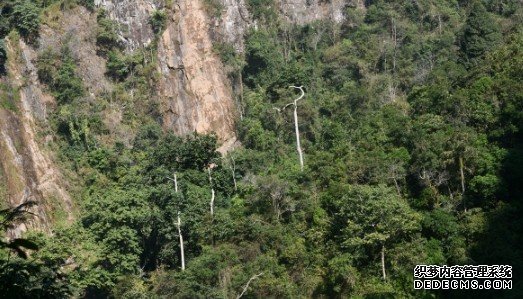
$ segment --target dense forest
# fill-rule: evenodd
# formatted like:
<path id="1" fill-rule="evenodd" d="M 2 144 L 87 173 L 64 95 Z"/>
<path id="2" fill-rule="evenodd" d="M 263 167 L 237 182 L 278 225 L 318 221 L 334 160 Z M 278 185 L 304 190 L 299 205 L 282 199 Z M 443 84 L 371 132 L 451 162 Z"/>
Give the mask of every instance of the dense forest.
<path id="1" fill-rule="evenodd" d="M 223 154 L 217 151 L 218 141 L 214 134 L 177 136 L 161 127 L 152 94 L 157 61 L 144 54 L 127 54 L 118 42 L 113 23 L 92 1 L 3 0 L 0 4 L 0 37 L 38 43 L 39 22 L 52 22 L 53 10 L 67 10 L 81 4 L 98 16 L 97 53 L 107 61 L 107 76 L 116 86 L 113 93 L 89 102 L 69 45 L 64 44 L 61 51 L 40 51 L 37 63 L 38 77 L 58 103 L 51 115 L 48 129 L 55 137 L 54 149 L 63 168 L 69 172 L 78 214 L 72 225 L 58 217 L 51 235 L 36 231 L 25 234 L 24 238 L 0 243 L 0 296 L 7 298 L 356 298 L 521 298 L 523 294 L 522 275 L 523 121 L 523 4 L 517 0 L 423 0 L 365 1 L 365 8 L 346 6 L 343 24 L 326 20 L 300 26 L 283 22 L 272 0 L 247 0 L 248 9 L 259 25 L 247 32 L 243 53 L 226 44 L 214 44 L 237 93 L 238 117 L 235 130 L 241 145 Z M 413 290 L 413 267 L 420 264 L 447 265 L 511 265 L 514 270 L 513 290 Z M 130 106 L 123 118 L 126 126 L 137 130 L 131 141 L 111 135 L 101 120 L 102 109 L 116 101 Z M 22 210 L 3 210 L 0 216 L 3 229 L 24 217 Z M 162 33 L 168 9 L 155 11 L 149 24 L 158 35 Z M 5 75 L 7 59 L 6 42 L 0 41 L 0 71 Z M 0 98 L 1 107 L 13 110 L 15 98 Z M 205 0 L 209 14 L 220 14 L 215 1 Z M 156 52 L 155 40 L 144 53 Z"/>

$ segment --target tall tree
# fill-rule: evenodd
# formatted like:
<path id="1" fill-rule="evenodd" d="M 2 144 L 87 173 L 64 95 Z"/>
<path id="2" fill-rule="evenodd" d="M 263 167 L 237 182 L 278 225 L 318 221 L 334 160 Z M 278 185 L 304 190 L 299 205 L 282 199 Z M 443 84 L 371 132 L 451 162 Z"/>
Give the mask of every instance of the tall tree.
<path id="1" fill-rule="evenodd" d="M 471 3 L 469 12 L 464 29 L 463 37 L 461 47 L 463 52 L 468 60 L 473 60 L 481 56 L 495 45 L 501 38 L 499 27 L 495 20 L 493 18 L 488 12 L 481 1 L 476 0 Z"/>

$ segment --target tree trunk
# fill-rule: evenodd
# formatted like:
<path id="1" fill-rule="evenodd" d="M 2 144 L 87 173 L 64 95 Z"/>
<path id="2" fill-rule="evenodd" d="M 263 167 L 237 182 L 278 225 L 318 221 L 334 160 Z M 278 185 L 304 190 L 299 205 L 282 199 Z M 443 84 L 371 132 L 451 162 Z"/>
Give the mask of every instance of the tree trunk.
<path id="1" fill-rule="evenodd" d="M 244 110 L 244 106 L 243 101 L 244 103 L 243 95 L 244 91 L 243 82 L 243 77 L 242 72 L 240 69 L 238 73 L 240 86 L 239 97 L 239 104 L 240 120 L 243 120 Z"/>
<path id="2" fill-rule="evenodd" d="M 297 149 L 299 156 L 300 165 L 300 169 L 303 171 L 304 166 L 303 155 L 302 151 L 301 146 L 299 131 L 298 122 L 297 107 L 297 103 L 295 103 L 294 106 L 294 113 L 295 127 L 296 139 L 297 145 Z"/>
<path id="3" fill-rule="evenodd" d="M 235 164 L 235 160 L 233 156 L 231 155 L 229 155 L 231 160 L 231 167 L 232 175 L 234 186 L 234 190 L 237 191 L 237 183 L 235 173 L 236 168 Z"/>
<path id="4" fill-rule="evenodd" d="M 395 186 L 397 192 L 400 197 L 401 197 L 401 191 L 399 185 L 395 176 L 394 175 L 393 179 Z"/>
<path id="5" fill-rule="evenodd" d="M 464 164 L 463 157 L 460 156 L 459 159 L 460 174 L 461 182 L 462 196 L 464 208 L 465 213 L 467 210 L 466 204 L 464 199 L 465 193 L 465 183 L 464 168 Z"/>
<path id="6" fill-rule="evenodd" d="M 179 237 L 180 246 L 181 264 L 181 268 L 183 272 L 185 269 L 185 263 L 184 250 L 184 246 L 183 237 L 181 231 L 181 223 L 180 214 L 178 211 L 177 225 Z"/>
<path id="7" fill-rule="evenodd" d="M 214 207 L 215 195 L 215 191 L 212 185 L 211 169 L 210 166 L 208 170 L 209 176 L 209 180 L 211 188 L 211 192 L 210 209 L 210 213 L 212 217 L 214 214 Z"/>
<path id="8" fill-rule="evenodd" d="M 381 262 L 382 272 L 383 280 L 386 281 L 386 277 L 385 260 L 385 247 L 386 246 L 382 245 L 381 254 Z"/>
<path id="9" fill-rule="evenodd" d="M 465 192 L 465 181 L 464 170 L 464 166 L 463 157 L 460 157 L 459 160 L 460 174 L 461 180 L 461 184 L 462 194 L 466 193 Z"/>
<path id="10" fill-rule="evenodd" d="M 212 217 L 214 214 L 214 207 L 215 193 L 214 189 L 211 189 L 212 194 L 211 196 L 210 207 L 210 211 Z"/>
<path id="11" fill-rule="evenodd" d="M 173 173 L 173 174 L 175 189 L 175 193 L 178 193 L 178 189 L 177 176 L 176 172 Z"/>

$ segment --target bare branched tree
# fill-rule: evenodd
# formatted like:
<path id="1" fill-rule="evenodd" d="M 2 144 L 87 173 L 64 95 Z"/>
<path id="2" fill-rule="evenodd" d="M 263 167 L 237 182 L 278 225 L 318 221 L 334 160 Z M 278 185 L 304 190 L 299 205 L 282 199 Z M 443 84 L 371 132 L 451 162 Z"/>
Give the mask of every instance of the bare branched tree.
<path id="1" fill-rule="evenodd" d="M 288 106 L 293 105 L 294 107 L 294 117 L 295 131 L 296 137 L 297 149 L 299 156 L 300 168 L 303 172 L 304 165 L 302 148 L 301 147 L 301 146 L 298 121 L 297 109 L 297 105 L 298 101 L 302 99 L 304 97 L 305 93 L 303 89 L 303 86 L 289 86 L 289 88 L 292 88 L 299 89 L 301 93 L 301 95 L 292 102 L 284 106 L 281 110 L 285 110 Z M 279 109 L 276 110 L 280 111 Z"/>

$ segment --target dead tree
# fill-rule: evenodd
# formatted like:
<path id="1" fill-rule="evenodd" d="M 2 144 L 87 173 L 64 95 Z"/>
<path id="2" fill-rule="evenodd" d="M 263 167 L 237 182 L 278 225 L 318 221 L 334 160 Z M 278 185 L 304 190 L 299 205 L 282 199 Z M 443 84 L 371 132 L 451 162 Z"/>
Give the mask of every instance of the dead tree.
<path id="1" fill-rule="evenodd" d="M 254 275 L 250 278 L 244 287 L 242 291 L 236 298 L 237 299 L 241 298 L 245 293 L 247 291 L 250 284 L 253 280 L 258 278 L 259 277 L 263 275 L 263 272 L 260 273 L 255 275 Z"/>
<path id="2" fill-rule="evenodd" d="M 214 207 L 215 195 L 215 191 L 213 187 L 212 177 L 211 174 L 211 170 L 216 167 L 216 164 L 212 163 L 214 164 L 210 164 L 208 168 L 209 180 L 210 185 L 211 189 L 211 193 L 210 208 L 210 213 L 212 217 L 214 214 Z"/>
<path id="3" fill-rule="evenodd" d="M 185 269 L 184 245 L 183 238 L 181 231 L 181 222 L 180 211 L 178 211 L 177 218 L 177 222 L 176 224 L 178 232 L 180 246 L 181 264 L 181 268 L 183 272 Z M 173 174 L 173 178 L 167 177 L 166 178 L 172 181 L 173 181 L 175 189 L 175 193 L 179 193 L 177 178 L 177 174 L 175 171 Z"/>
<path id="4" fill-rule="evenodd" d="M 298 121 L 297 109 L 297 105 L 298 101 L 302 99 L 304 97 L 305 93 L 303 89 L 303 86 L 289 86 L 289 88 L 293 88 L 298 89 L 301 91 L 301 95 L 292 102 L 284 106 L 281 110 L 283 110 L 289 106 L 292 105 L 294 106 L 294 119 L 295 129 L 296 139 L 297 149 L 299 156 L 300 168 L 303 172 L 304 165 L 303 158 L 303 154 L 301 146 Z"/>
<path id="5" fill-rule="evenodd" d="M 237 191 L 237 187 L 236 172 L 236 165 L 234 156 L 232 152 L 231 152 L 225 157 L 227 164 L 229 164 L 229 165 L 231 172 L 231 173 L 233 180 L 234 186 L 234 190 Z"/>
<path id="6" fill-rule="evenodd" d="M 386 281 L 387 277 L 386 277 L 385 260 L 385 247 L 382 243 L 381 254 L 381 258 L 382 274 L 383 280 Z"/>
<path id="7" fill-rule="evenodd" d="M 177 219 L 177 226 L 179 238 L 180 246 L 181 264 L 181 268 L 183 272 L 185 269 L 184 247 L 183 237 L 181 231 L 181 223 L 180 212 L 178 212 Z"/>

